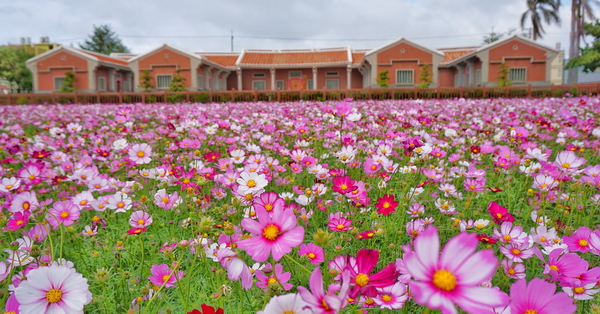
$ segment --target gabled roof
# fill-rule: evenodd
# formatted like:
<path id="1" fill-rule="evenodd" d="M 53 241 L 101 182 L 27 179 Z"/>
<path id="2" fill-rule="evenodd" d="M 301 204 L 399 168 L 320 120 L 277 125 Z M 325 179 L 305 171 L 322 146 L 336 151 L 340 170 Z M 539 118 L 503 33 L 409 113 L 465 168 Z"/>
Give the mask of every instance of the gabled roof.
<path id="1" fill-rule="evenodd" d="M 536 47 L 544 50 L 553 52 L 558 53 L 558 50 L 542 45 L 532 40 L 519 35 L 512 35 L 512 36 L 504 38 L 478 48 L 470 52 L 464 54 L 447 62 L 444 62 L 440 65 L 445 66 L 450 66 L 454 65 L 474 56 L 479 53 L 493 48 L 504 44 L 512 40 L 519 40 Z"/>
<path id="2" fill-rule="evenodd" d="M 157 52 L 163 49 L 168 49 L 190 58 L 190 59 L 194 59 L 198 60 L 202 62 L 202 64 L 206 64 L 219 69 L 223 70 L 227 70 L 226 68 L 214 62 L 210 61 L 206 58 L 204 58 L 200 55 L 192 53 L 165 43 L 162 45 L 150 51 L 136 56 L 128 60 L 129 63 L 135 62 L 144 57 L 148 56 Z"/>
<path id="3" fill-rule="evenodd" d="M 116 53 L 114 52 L 110 54 L 110 58 L 111 57 L 127 61 L 136 56 L 137 56 L 137 54 L 131 53 Z"/>
<path id="4" fill-rule="evenodd" d="M 73 54 L 88 60 L 95 61 L 107 66 L 116 66 L 120 68 L 124 68 L 128 69 L 128 65 L 127 62 L 122 60 L 98 53 L 72 47 L 64 46 L 64 45 L 47 51 L 41 54 L 26 61 L 26 63 L 31 63 L 45 58 L 61 51 L 66 51 Z"/>
<path id="5" fill-rule="evenodd" d="M 196 52 L 196 54 L 210 61 L 218 64 L 222 66 L 233 70 L 236 66 L 236 62 L 240 54 L 239 52 Z"/>
<path id="6" fill-rule="evenodd" d="M 479 47 L 461 47 L 457 48 L 438 48 L 438 50 L 444 53 L 444 58 L 441 63 L 442 64 L 448 63 L 461 57 L 472 52 L 476 51 Z"/>
<path id="7" fill-rule="evenodd" d="M 353 65 L 357 65 L 361 64 L 368 50 L 355 50 L 353 51 L 352 52 L 352 61 Z"/>
<path id="8" fill-rule="evenodd" d="M 300 67 L 323 66 L 344 66 L 352 64 L 353 58 L 350 48 L 328 48 L 326 49 L 280 50 L 259 50 L 255 49 L 247 50 L 243 50 L 235 64 L 240 67 Z"/>
<path id="9" fill-rule="evenodd" d="M 445 55 L 443 53 L 437 50 L 428 48 L 418 44 L 403 37 L 402 37 L 398 39 L 381 47 L 369 51 L 366 55 L 372 55 L 387 49 L 403 42 L 407 43 L 412 46 L 416 47 L 422 50 L 427 51 L 433 54 L 436 54 L 441 56 Z"/>

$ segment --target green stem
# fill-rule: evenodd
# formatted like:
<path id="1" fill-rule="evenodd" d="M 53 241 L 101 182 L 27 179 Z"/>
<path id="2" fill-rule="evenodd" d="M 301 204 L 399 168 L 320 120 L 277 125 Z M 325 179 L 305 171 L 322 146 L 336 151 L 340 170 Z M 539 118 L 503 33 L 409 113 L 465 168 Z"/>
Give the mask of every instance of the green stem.
<path id="1" fill-rule="evenodd" d="M 62 224 L 59 225 L 60 233 L 60 249 L 59 258 L 62 259 L 63 257 L 63 253 L 64 235 L 64 229 Z"/>
<path id="2" fill-rule="evenodd" d="M 429 314 L 431 313 L 431 309 L 427 308 L 429 307 L 424 307 L 424 309 L 423 314 Z"/>
<path id="3" fill-rule="evenodd" d="M 144 255 L 144 247 L 141 235 L 138 235 L 139 239 L 139 244 L 141 252 L 141 258 L 140 269 L 140 273 L 139 277 L 140 283 L 142 280 L 145 256 Z"/>
<path id="4" fill-rule="evenodd" d="M 309 274 L 311 274 L 311 271 L 310 271 L 305 267 L 298 262 L 296 260 L 289 256 L 289 254 L 285 254 L 284 256 L 288 259 L 292 261 L 294 263 L 299 267 L 305 271 Z"/>

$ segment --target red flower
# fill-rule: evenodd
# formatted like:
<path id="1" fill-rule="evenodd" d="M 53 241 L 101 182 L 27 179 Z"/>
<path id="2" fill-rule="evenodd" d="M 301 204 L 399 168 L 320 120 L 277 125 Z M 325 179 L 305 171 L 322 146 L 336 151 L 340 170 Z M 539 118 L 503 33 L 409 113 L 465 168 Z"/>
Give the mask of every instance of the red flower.
<path id="1" fill-rule="evenodd" d="M 369 239 L 375 236 L 376 234 L 374 229 L 372 229 L 360 233 L 355 236 L 358 239 Z"/>
<path id="2" fill-rule="evenodd" d="M 356 299 L 358 294 L 368 297 L 375 297 L 377 294 L 377 288 L 387 287 L 394 284 L 398 276 L 398 272 L 395 267 L 394 263 L 391 263 L 375 274 L 371 274 L 379 259 L 379 251 L 377 250 L 361 249 L 357 254 L 356 259 L 351 261 L 348 267 L 348 271 L 350 272 L 352 281 L 355 285 L 349 293 L 349 297 Z"/>
<path id="3" fill-rule="evenodd" d="M 470 147 L 470 149 L 473 154 L 477 154 L 480 153 L 481 150 L 479 146 L 474 145 Z"/>
<path id="4" fill-rule="evenodd" d="M 375 206 L 377 207 L 377 212 L 385 216 L 389 215 L 391 213 L 395 212 L 396 208 L 397 207 L 399 203 L 395 200 L 393 195 L 388 195 L 386 194 L 382 197 L 378 198 L 378 202 Z"/>
<path id="5" fill-rule="evenodd" d="M 488 187 L 488 188 L 491 192 L 498 193 L 496 192 L 501 192 L 504 190 L 499 189 L 501 188 L 493 187 L 494 188 Z"/>
<path id="6" fill-rule="evenodd" d="M 479 235 L 478 233 L 477 237 L 479 241 L 480 242 L 486 244 L 496 244 L 497 240 L 490 237 L 490 236 L 483 234 Z"/>
<path id="7" fill-rule="evenodd" d="M 42 149 L 43 150 L 37 151 L 35 151 L 32 153 L 32 157 L 38 159 L 43 159 L 51 155 L 50 154 L 50 153 Z"/>
<path id="8" fill-rule="evenodd" d="M 140 234 L 146 231 L 146 228 L 133 228 L 129 230 L 126 232 L 129 234 L 135 235 Z"/>
<path id="9" fill-rule="evenodd" d="M 492 201 L 488 206 L 488 213 L 492 216 L 494 221 L 496 224 L 500 224 L 503 222 L 512 222 L 514 221 L 514 217 L 509 213 L 507 209 L 497 204 L 496 202 Z"/>
<path id="10" fill-rule="evenodd" d="M 224 310 L 222 308 L 218 308 L 215 310 L 216 309 L 212 307 L 205 304 L 202 304 L 201 307 L 202 310 L 195 309 L 190 312 L 187 312 L 187 314 L 224 314 Z"/>
<path id="11" fill-rule="evenodd" d="M 217 151 L 212 151 L 214 152 L 210 152 L 203 155 L 204 160 L 207 162 L 213 162 L 217 161 L 221 154 L 221 153 Z"/>

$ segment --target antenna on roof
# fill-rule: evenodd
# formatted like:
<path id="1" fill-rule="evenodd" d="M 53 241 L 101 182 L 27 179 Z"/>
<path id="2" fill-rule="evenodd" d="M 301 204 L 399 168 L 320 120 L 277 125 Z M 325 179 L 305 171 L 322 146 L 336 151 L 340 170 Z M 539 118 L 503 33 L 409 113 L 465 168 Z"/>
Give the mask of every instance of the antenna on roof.
<path id="1" fill-rule="evenodd" d="M 234 50 L 234 41 L 233 30 L 231 30 L 231 52 L 235 51 Z"/>

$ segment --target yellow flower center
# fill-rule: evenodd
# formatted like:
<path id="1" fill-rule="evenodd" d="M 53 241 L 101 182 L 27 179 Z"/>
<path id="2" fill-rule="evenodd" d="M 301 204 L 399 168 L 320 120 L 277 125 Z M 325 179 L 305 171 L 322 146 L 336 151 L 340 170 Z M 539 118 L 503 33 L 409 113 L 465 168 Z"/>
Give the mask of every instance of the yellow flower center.
<path id="1" fill-rule="evenodd" d="M 247 186 L 251 188 L 256 186 L 256 181 L 254 180 L 250 180 L 248 181 L 247 182 Z"/>
<path id="2" fill-rule="evenodd" d="M 386 209 L 390 207 L 391 206 L 389 202 L 385 202 L 383 205 L 383 208 L 387 208 Z"/>
<path id="3" fill-rule="evenodd" d="M 141 158 L 145 156 L 145 153 L 142 151 L 138 151 L 137 154 L 137 156 Z"/>
<path id="4" fill-rule="evenodd" d="M 385 302 L 388 302 L 392 300 L 392 297 L 389 295 L 386 294 L 382 296 L 382 300 Z"/>
<path id="5" fill-rule="evenodd" d="M 89 202 L 86 200 L 82 200 L 80 203 L 80 205 L 84 206 L 85 205 Z"/>
<path id="6" fill-rule="evenodd" d="M 268 284 L 273 284 L 277 283 L 277 279 L 276 279 L 272 277 L 273 278 L 269 278 L 268 280 Z"/>
<path id="7" fill-rule="evenodd" d="M 356 277 L 355 281 L 357 285 L 361 286 L 361 287 L 366 285 L 369 283 L 369 279 L 368 275 L 361 273 Z"/>
<path id="8" fill-rule="evenodd" d="M 509 235 L 504 235 L 503 238 L 503 240 L 508 241 L 512 240 L 511 239 L 511 236 Z"/>
<path id="9" fill-rule="evenodd" d="M 570 168 L 570 164 L 569 163 L 565 163 L 561 166 L 564 168 L 569 169 Z"/>
<path id="10" fill-rule="evenodd" d="M 167 282 L 169 280 L 170 276 L 170 274 L 166 274 L 168 275 L 164 275 L 162 278 L 162 281 L 165 282 Z"/>
<path id="11" fill-rule="evenodd" d="M 555 265 L 551 265 L 550 268 L 551 270 L 555 271 L 559 271 L 559 268 Z"/>
<path id="12" fill-rule="evenodd" d="M 578 244 L 582 247 L 587 247 L 588 245 L 588 241 L 584 239 L 582 239 L 578 241 Z"/>
<path id="13" fill-rule="evenodd" d="M 50 289 L 46 294 L 46 300 L 50 303 L 56 303 L 60 301 L 61 301 L 63 292 L 59 289 Z"/>
<path id="14" fill-rule="evenodd" d="M 540 242 L 546 242 L 547 238 L 545 237 L 541 237 L 540 240 Z"/>
<path id="15" fill-rule="evenodd" d="M 30 207 L 30 206 L 29 202 L 24 202 L 22 205 L 22 206 L 24 210 L 28 210 Z"/>
<path id="16" fill-rule="evenodd" d="M 184 184 L 189 184 L 190 182 L 191 181 L 187 178 L 186 177 L 183 181 Z"/>
<path id="17" fill-rule="evenodd" d="M 265 206 L 265 210 L 270 211 L 273 209 L 273 205 L 271 204 L 266 204 Z"/>
<path id="18" fill-rule="evenodd" d="M 527 310 L 523 313 L 526 314 L 538 314 L 538 311 L 533 310 L 529 309 L 530 310 Z"/>
<path id="19" fill-rule="evenodd" d="M 573 289 L 573 292 L 577 294 L 583 294 L 585 292 L 585 288 L 583 287 L 577 287 Z"/>
<path id="20" fill-rule="evenodd" d="M 117 207 L 120 208 L 122 208 L 126 205 L 122 202 L 118 202 L 120 203 L 117 203 Z"/>
<path id="21" fill-rule="evenodd" d="M 20 225 L 24 224 L 24 221 L 22 220 L 18 220 L 17 222 L 16 220 L 16 225 Z"/>
<path id="22" fill-rule="evenodd" d="M 267 225 L 263 230 L 263 237 L 270 241 L 273 241 L 278 237 L 280 230 L 276 225 L 271 224 Z"/>
<path id="23" fill-rule="evenodd" d="M 513 248 L 511 252 L 515 255 L 519 255 L 521 254 L 521 250 L 520 250 L 516 248 Z"/>
<path id="24" fill-rule="evenodd" d="M 433 280 L 433 284 L 438 288 L 445 291 L 450 291 L 454 290 L 457 284 L 457 281 L 455 276 L 450 272 L 442 269 L 443 270 L 438 270 L 434 273 Z"/>
<path id="25" fill-rule="evenodd" d="M 516 274 L 516 272 L 513 268 L 509 268 L 511 269 L 508 269 L 508 274 L 512 275 Z"/>
<path id="26" fill-rule="evenodd" d="M 342 224 L 339 224 L 335 227 L 340 230 L 341 230 L 345 228 L 346 227 Z"/>
<path id="27" fill-rule="evenodd" d="M 5 187 L 6 189 L 10 189 L 14 186 L 12 185 L 8 184 L 10 185 L 6 185 Z"/>
<path id="28" fill-rule="evenodd" d="M 60 217 L 65 218 L 69 217 L 69 213 L 70 212 L 64 211 L 60 214 Z"/>
<path id="29" fill-rule="evenodd" d="M 163 203 L 167 204 L 169 201 L 169 199 L 167 197 L 163 197 L 162 200 Z"/>
<path id="30" fill-rule="evenodd" d="M 145 224 L 145 221 L 142 219 L 140 219 L 136 222 L 141 225 Z"/>
<path id="31" fill-rule="evenodd" d="M 346 184 L 342 184 L 340 187 L 341 190 L 345 190 L 349 188 L 348 187 Z"/>
<path id="32" fill-rule="evenodd" d="M 312 253 L 308 253 L 307 256 L 311 259 L 313 259 L 317 256 L 315 254 L 311 252 Z"/>

